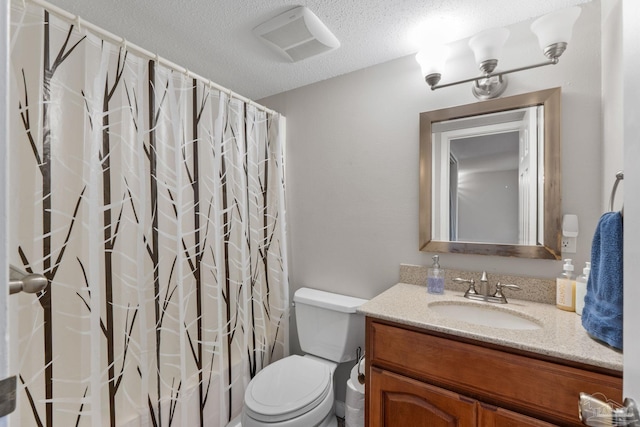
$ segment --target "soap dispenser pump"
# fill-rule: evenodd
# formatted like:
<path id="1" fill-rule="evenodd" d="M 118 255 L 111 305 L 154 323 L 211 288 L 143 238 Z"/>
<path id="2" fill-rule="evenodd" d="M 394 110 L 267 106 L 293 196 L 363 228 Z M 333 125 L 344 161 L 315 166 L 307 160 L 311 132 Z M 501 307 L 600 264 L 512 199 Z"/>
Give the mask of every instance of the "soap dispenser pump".
<path id="1" fill-rule="evenodd" d="M 445 273 L 443 269 L 440 268 L 438 255 L 432 256 L 433 262 L 432 266 L 428 269 L 427 280 L 427 289 L 428 293 L 433 294 L 443 294 L 444 292 Z"/>
<path id="2" fill-rule="evenodd" d="M 588 279 L 589 279 L 591 263 L 587 261 L 583 270 L 583 274 L 576 278 L 576 283 L 575 287 L 576 291 L 575 310 L 578 315 L 582 315 L 582 312 L 585 304 L 584 299 L 586 295 L 587 285 Z"/>

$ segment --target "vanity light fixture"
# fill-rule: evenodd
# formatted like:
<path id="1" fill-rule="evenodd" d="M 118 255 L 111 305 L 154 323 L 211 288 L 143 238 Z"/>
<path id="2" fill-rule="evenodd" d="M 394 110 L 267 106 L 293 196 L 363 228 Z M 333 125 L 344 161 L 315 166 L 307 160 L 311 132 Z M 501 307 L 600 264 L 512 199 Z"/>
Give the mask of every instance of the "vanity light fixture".
<path id="1" fill-rule="evenodd" d="M 540 47 L 546 57 L 547 61 L 504 71 L 495 71 L 501 51 L 509 35 L 509 30 L 505 28 L 490 29 L 477 34 L 469 40 L 469 46 L 472 50 L 477 64 L 482 74 L 481 76 L 443 84 L 439 84 L 447 57 L 447 46 L 430 45 L 417 53 L 416 59 L 420 65 L 426 82 L 434 90 L 464 83 L 473 82 L 472 92 L 476 98 L 484 100 L 500 96 L 506 88 L 507 84 L 506 74 L 544 66 L 557 64 L 561 55 L 565 50 L 571 37 L 573 26 L 581 12 L 581 8 L 576 6 L 550 13 L 535 20 L 531 25 L 532 32 L 537 36 Z"/>

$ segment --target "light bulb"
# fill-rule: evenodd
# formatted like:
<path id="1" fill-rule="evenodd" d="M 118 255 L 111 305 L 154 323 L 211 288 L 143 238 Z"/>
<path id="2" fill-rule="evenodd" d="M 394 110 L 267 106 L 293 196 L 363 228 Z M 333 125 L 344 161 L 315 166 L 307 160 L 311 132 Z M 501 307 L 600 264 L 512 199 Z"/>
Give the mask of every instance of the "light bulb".
<path id="1" fill-rule="evenodd" d="M 475 59 L 477 64 L 481 70 L 487 73 L 491 73 L 495 67 L 500 56 L 503 47 L 509 36 L 509 30 L 505 28 L 496 28 L 494 29 L 489 29 L 477 34 L 469 40 L 469 47 L 473 50 Z M 492 67 L 487 68 L 487 62 L 491 62 Z"/>
<path id="2" fill-rule="evenodd" d="M 418 52 L 416 56 L 416 60 L 420 64 L 423 76 L 426 77 L 432 74 L 442 74 L 449 54 L 449 50 L 448 46 L 435 44 L 427 46 Z"/>
<path id="3" fill-rule="evenodd" d="M 557 58 L 562 54 L 571 38 L 574 25 L 581 12 L 581 8 L 577 6 L 569 8 L 562 9 L 543 16 L 535 20 L 531 25 L 531 29 L 537 36 L 540 48 L 544 51 L 545 55 L 550 58 Z"/>

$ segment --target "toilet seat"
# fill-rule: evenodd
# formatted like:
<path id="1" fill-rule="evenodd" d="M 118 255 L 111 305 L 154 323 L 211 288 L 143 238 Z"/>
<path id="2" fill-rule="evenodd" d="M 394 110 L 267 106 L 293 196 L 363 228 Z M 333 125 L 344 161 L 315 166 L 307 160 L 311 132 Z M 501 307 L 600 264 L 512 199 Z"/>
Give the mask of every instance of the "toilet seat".
<path id="1" fill-rule="evenodd" d="M 246 414 L 255 420 L 267 423 L 275 423 L 293 419 L 311 411 L 321 403 L 332 390 L 332 370 L 325 364 L 311 358 L 294 355 L 280 360 L 266 367 L 255 376 L 246 389 L 244 401 Z"/>

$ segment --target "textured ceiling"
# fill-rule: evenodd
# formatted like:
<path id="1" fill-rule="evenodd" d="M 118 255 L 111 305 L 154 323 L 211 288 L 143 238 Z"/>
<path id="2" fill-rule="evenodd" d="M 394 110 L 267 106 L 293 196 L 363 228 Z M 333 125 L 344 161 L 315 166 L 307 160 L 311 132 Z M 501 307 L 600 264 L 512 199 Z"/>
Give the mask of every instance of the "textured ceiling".
<path id="1" fill-rule="evenodd" d="M 398 58 L 415 52 L 419 48 L 410 36 L 423 24 L 437 32 L 437 39 L 448 41 L 459 40 L 487 28 L 510 25 L 570 5 L 584 3 L 590 0 L 300 0 L 294 3 L 282 0 L 49 0 L 54 4 L 142 47 L 251 99 L 258 99 Z M 295 63 L 286 62 L 253 35 L 252 29 L 263 22 L 298 5 L 308 6 L 341 41 L 340 49 Z"/>

